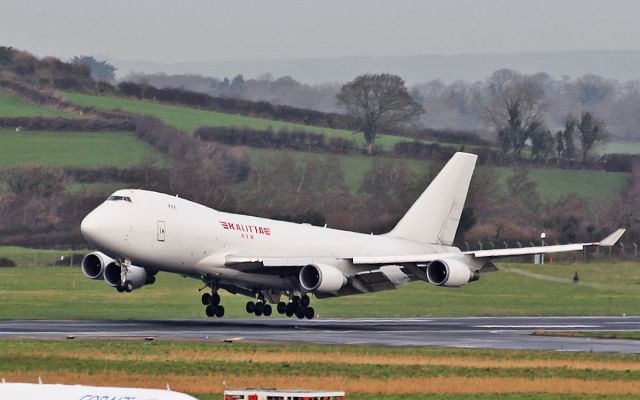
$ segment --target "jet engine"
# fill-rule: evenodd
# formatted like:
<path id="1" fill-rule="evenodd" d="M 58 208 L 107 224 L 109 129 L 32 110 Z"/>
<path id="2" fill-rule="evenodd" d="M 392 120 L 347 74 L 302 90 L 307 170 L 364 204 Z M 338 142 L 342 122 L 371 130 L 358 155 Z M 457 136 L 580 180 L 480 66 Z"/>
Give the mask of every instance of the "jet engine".
<path id="1" fill-rule="evenodd" d="M 317 265 L 311 264 L 305 266 L 300 270 L 299 277 L 300 284 L 305 290 L 310 291 L 323 292 L 328 293 L 335 292 L 342 288 L 347 283 L 347 279 L 343 273 L 337 268 L 333 266 L 319 264 Z"/>
<path id="2" fill-rule="evenodd" d="M 82 271 L 85 276 L 91 279 L 97 280 L 103 278 L 105 268 L 109 265 L 115 264 L 115 260 L 111 258 L 100 252 L 94 252 L 88 254 L 84 256 L 81 264 Z"/>
<path id="3" fill-rule="evenodd" d="M 148 274 L 145 268 L 140 267 L 132 265 L 127 268 L 126 281 L 131 283 L 130 287 L 124 287 L 128 291 L 139 288 L 148 283 L 152 283 L 156 280 L 152 274 Z M 107 284 L 113 287 L 119 287 L 121 284 L 121 267 L 114 263 L 107 266 L 104 271 L 104 279 Z"/>
<path id="4" fill-rule="evenodd" d="M 469 282 L 474 281 L 479 279 L 479 273 L 472 271 L 470 267 L 462 261 L 453 259 L 448 260 L 437 260 L 430 263 L 427 268 L 426 272 L 429 282 L 437 286 L 456 287 L 462 286 Z"/>

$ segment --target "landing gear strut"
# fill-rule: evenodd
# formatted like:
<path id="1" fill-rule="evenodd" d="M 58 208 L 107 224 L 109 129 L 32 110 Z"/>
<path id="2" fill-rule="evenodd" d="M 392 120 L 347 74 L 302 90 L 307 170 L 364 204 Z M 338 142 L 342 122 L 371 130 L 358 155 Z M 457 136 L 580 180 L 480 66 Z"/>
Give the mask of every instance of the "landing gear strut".
<path id="1" fill-rule="evenodd" d="M 202 294 L 201 299 L 202 304 L 206 306 L 205 312 L 208 317 L 216 317 L 220 318 L 224 316 L 225 312 L 224 306 L 220 304 L 220 295 L 218 294 L 216 289 L 212 287 L 212 293 L 206 292 Z"/>
<path id="2" fill-rule="evenodd" d="M 122 259 L 117 261 L 117 265 L 119 265 L 121 269 L 120 275 L 120 279 L 119 283 L 115 286 L 116 290 L 121 293 L 124 292 L 132 292 L 134 288 L 132 282 L 127 279 L 127 275 L 129 268 L 131 264 L 130 260 L 126 259 Z"/>
<path id="3" fill-rule="evenodd" d="M 283 314 L 289 317 L 295 316 L 300 319 L 305 319 L 303 318 L 312 319 L 315 317 L 315 310 L 310 305 L 310 299 L 308 295 L 304 294 L 302 297 L 295 295 L 291 296 L 288 303 L 282 302 L 278 303 L 277 310 L 279 314 Z"/>

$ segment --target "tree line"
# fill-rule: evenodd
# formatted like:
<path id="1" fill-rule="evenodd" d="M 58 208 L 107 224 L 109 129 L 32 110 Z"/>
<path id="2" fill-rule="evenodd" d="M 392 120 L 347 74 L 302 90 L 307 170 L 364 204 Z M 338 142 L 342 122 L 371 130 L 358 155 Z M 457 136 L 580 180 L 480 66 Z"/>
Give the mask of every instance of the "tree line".
<path id="1" fill-rule="evenodd" d="M 553 134 L 562 128 L 568 114 L 579 116 L 586 110 L 607 122 L 608 131 L 616 138 L 634 140 L 640 139 L 640 121 L 635 117 L 640 106 L 640 81 L 621 82 L 592 74 L 572 78 L 566 77 L 555 78 L 543 72 L 527 75 L 506 68 L 494 72 L 483 81 L 471 82 L 458 81 L 447 83 L 438 80 L 414 84 L 408 87 L 411 97 L 427 111 L 418 118 L 418 127 L 440 130 L 473 132 L 479 134 L 495 131 L 486 114 L 496 98 L 503 94 L 509 81 L 525 79 L 541 94 L 544 105 L 544 118 Z M 152 85 L 159 88 L 181 88 L 214 96 L 261 101 L 334 113 L 344 113 L 345 109 L 339 103 L 336 97 L 344 84 L 332 83 L 311 85 L 300 82 L 288 76 L 276 78 L 268 74 L 246 80 L 242 75 L 226 78 L 207 77 L 195 75 L 137 74 L 128 75 L 125 80 Z"/>

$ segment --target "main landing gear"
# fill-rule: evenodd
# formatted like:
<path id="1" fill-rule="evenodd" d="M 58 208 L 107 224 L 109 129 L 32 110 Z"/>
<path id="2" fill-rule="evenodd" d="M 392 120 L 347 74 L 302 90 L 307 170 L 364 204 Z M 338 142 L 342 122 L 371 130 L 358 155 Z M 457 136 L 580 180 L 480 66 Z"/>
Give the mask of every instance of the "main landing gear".
<path id="1" fill-rule="evenodd" d="M 300 319 L 305 319 L 303 318 L 312 319 L 315 317 L 315 310 L 310 305 L 310 298 L 307 294 L 300 296 L 295 295 L 290 298 L 288 303 L 280 302 L 278 303 L 277 310 L 279 314 L 283 314 L 289 317 L 295 316 Z"/>
<path id="2" fill-rule="evenodd" d="M 272 316 L 272 306 L 265 302 L 264 294 L 260 293 L 256 302 L 251 301 L 247 302 L 246 307 L 246 311 L 250 314 L 254 314 L 257 316 Z"/>
<path id="3" fill-rule="evenodd" d="M 315 310 L 310 305 L 310 298 L 307 294 L 300 296 L 294 295 L 290 297 L 288 303 L 280 301 L 277 305 L 276 310 L 279 314 L 289 317 L 295 316 L 300 319 L 313 319 L 315 316 Z M 246 303 L 246 312 L 258 316 L 268 316 L 272 315 L 272 306 L 266 302 L 263 294 L 259 294 L 256 302 L 250 301 Z"/>
<path id="4" fill-rule="evenodd" d="M 206 306 L 205 312 L 208 317 L 216 317 L 220 318 L 224 316 L 225 312 L 224 306 L 220 305 L 220 297 L 216 290 L 211 293 L 204 292 L 201 298 L 202 304 Z"/>

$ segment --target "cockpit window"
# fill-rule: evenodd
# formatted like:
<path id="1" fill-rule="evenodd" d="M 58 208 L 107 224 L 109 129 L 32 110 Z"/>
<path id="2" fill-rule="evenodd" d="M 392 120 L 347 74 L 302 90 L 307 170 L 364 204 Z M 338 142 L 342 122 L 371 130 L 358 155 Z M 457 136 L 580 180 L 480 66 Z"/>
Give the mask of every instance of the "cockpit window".
<path id="1" fill-rule="evenodd" d="M 132 203 L 132 201 L 130 197 L 126 196 L 120 196 L 112 195 L 106 200 L 111 201 L 125 201 L 131 203 Z"/>

